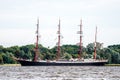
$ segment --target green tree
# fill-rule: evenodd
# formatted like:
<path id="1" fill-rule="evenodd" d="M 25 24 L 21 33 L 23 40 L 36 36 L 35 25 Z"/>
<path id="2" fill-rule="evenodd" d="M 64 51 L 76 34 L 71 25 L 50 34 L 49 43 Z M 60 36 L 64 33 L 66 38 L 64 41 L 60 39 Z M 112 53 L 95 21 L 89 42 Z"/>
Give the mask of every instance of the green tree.
<path id="1" fill-rule="evenodd" d="M 63 58 L 68 60 L 72 58 L 72 56 L 68 53 L 64 53 L 64 54 Z"/>
<path id="2" fill-rule="evenodd" d="M 3 64 L 3 60 L 2 53 L 0 53 L 0 64 Z"/>
<path id="3" fill-rule="evenodd" d="M 4 64 L 5 63 L 8 63 L 13 64 L 11 63 L 15 63 L 17 62 L 13 59 L 12 55 L 13 57 L 12 53 L 6 52 L 8 53 L 6 53 L 2 55 L 3 59 Z"/>
<path id="4" fill-rule="evenodd" d="M 86 51 L 88 54 L 92 54 L 94 50 L 94 45 L 95 44 L 91 43 L 87 45 Z"/>
<path id="5" fill-rule="evenodd" d="M 45 54 L 44 59 L 51 60 L 55 59 L 55 55 L 48 52 L 47 53 L 43 53 Z"/>

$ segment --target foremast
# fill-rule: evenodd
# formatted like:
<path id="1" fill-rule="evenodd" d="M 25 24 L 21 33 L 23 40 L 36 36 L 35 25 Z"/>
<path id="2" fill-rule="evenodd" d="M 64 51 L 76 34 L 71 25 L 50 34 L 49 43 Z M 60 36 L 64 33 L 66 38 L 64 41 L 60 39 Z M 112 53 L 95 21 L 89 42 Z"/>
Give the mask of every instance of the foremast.
<path id="1" fill-rule="evenodd" d="M 36 62 L 38 60 L 39 50 L 38 44 L 39 38 L 39 17 L 37 20 L 37 25 L 36 38 L 35 49 L 34 48 L 35 52 L 33 61 Z"/>
<path id="2" fill-rule="evenodd" d="M 96 43 L 97 39 L 97 25 L 96 28 L 95 37 L 94 48 L 94 52 L 93 59 L 96 59 L 96 53 L 97 41 Z"/>
<path id="3" fill-rule="evenodd" d="M 58 31 L 57 30 L 58 37 L 57 50 L 57 59 L 56 59 L 57 61 L 60 57 L 60 53 L 61 49 L 60 50 L 60 45 L 61 39 L 60 41 L 61 36 L 60 25 L 61 27 L 60 22 L 60 18 L 59 18 Z"/>
<path id="4" fill-rule="evenodd" d="M 79 45 L 78 56 L 79 61 L 81 59 L 82 49 L 82 37 L 83 33 L 82 28 L 82 18 L 80 21 L 80 26 L 79 24 L 80 28 L 80 31 L 78 31 L 78 34 L 80 34 L 80 40 Z"/>

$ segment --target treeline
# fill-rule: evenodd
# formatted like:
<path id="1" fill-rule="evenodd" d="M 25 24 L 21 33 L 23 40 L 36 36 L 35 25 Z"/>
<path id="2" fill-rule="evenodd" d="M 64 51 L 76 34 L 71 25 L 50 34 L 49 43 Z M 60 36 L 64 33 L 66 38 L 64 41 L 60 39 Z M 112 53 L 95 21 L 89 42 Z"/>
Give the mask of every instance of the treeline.
<path id="1" fill-rule="evenodd" d="M 14 59 L 16 58 L 23 59 L 28 59 L 32 60 L 34 55 L 34 51 L 35 45 L 31 44 L 32 45 L 19 46 L 21 47 L 17 46 L 14 46 L 6 48 L 5 48 L 2 46 L 0 46 L 0 64 L 4 64 L 8 63 L 13 64 L 18 62 Z M 111 63 L 116 64 L 120 64 L 120 45 L 113 45 L 109 46 L 106 48 L 102 48 L 102 44 L 97 42 L 97 57 L 95 58 L 100 59 L 108 59 L 108 63 L 113 64 Z M 61 48 L 61 53 L 60 57 L 63 59 L 78 58 L 78 54 L 79 46 L 75 45 L 62 45 Z M 48 60 L 55 60 L 56 58 L 57 52 L 57 48 L 56 46 L 50 49 L 42 46 L 42 45 L 39 44 L 39 59 Z M 89 58 L 93 58 L 94 48 L 94 43 L 91 43 L 89 44 L 85 47 L 82 48 L 82 52 L 81 57 L 82 57 L 86 59 L 87 57 L 87 59 Z"/>

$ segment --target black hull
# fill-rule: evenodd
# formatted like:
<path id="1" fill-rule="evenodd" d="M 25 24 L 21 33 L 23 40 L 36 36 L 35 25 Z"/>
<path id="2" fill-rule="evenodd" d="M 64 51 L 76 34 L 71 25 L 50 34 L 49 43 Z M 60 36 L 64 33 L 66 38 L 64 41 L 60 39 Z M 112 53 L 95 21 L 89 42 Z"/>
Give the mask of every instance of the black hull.
<path id="1" fill-rule="evenodd" d="M 96 62 L 36 62 L 30 61 L 18 60 L 18 61 L 21 65 L 22 66 L 104 66 L 107 62 L 108 61 Z"/>

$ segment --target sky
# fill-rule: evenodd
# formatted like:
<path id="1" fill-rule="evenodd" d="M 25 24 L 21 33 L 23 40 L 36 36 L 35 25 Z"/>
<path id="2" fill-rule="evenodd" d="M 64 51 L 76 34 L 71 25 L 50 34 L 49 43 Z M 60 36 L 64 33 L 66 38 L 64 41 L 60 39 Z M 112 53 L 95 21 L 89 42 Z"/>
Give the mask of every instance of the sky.
<path id="1" fill-rule="evenodd" d="M 103 47 L 107 47 L 108 45 L 119 44 L 120 44 L 120 21 L 120 0 L 0 0 L 0 45 L 2 45 L 6 47 L 14 46 L 18 45 L 19 46 L 30 44 L 34 44 L 36 40 L 36 36 L 35 33 L 36 29 L 37 19 L 39 16 L 39 24 L 40 38 L 39 43 L 46 47 L 53 47 L 56 45 L 57 41 L 57 32 L 59 19 L 60 17 L 61 23 L 61 34 L 63 37 L 61 41 L 61 45 L 66 44 L 73 44 L 73 45 L 79 42 L 79 36 L 76 31 L 79 31 L 80 20 L 82 19 L 83 24 L 83 46 L 85 46 L 90 43 L 94 42 L 95 29 L 96 25 L 98 27 L 97 42 L 104 43 Z"/>

